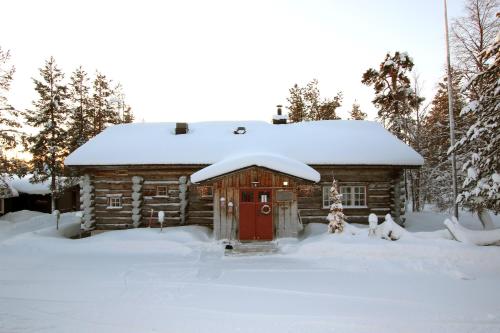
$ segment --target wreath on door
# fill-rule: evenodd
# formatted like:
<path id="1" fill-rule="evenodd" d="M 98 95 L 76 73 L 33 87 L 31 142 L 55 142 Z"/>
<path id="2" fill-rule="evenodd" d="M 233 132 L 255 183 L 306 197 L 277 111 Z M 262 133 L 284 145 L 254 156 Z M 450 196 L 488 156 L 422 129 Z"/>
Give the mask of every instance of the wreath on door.
<path id="1" fill-rule="evenodd" d="M 266 205 L 262 205 L 261 210 L 260 210 L 262 214 L 266 215 L 270 214 L 271 210 L 271 209 L 270 205 L 264 204 Z"/>

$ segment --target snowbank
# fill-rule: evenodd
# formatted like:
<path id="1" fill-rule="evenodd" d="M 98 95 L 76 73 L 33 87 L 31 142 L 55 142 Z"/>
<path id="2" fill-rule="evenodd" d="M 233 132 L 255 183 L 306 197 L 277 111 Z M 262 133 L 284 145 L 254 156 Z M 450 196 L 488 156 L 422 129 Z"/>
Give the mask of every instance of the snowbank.
<path id="1" fill-rule="evenodd" d="M 189 130 L 188 134 L 174 135 L 175 123 L 136 123 L 111 126 L 68 156 L 65 161 L 66 165 L 180 164 L 212 164 L 233 156 L 256 152 L 256 146 L 260 153 L 277 154 L 308 164 L 363 165 L 406 165 L 411 166 L 423 164 L 423 158 L 411 148 L 396 138 L 376 122 L 366 121 L 335 121 L 313 121 L 282 125 L 273 125 L 265 122 L 255 121 L 209 122 L 189 123 Z M 233 134 L 236 127 L 246 127 L 246 134 Z"/>
<path id="2" fill-rule="evenodd" d="M 276 154 L 256 153 L 248 154 L 233 156 L 211 165 L 191 175 L 191 182 L 196 183 L 247 167 L 254 166 L 258 166 L 281 172 L 289 175 L 316 182 L 320 181 L 320 175 L 316 170 L 301 162 Z"/>
<path id="3" fill-rule="evenodd" d="M 61 214 L 59 230 L 56 230 L 56 223 L 55 216 L 50 214 L 23 210 L 24 211 L 12 212 L 0 217 L 0 242 L 12 238 L 25 234 L 34 233 L 45 236 L 56 237 L 63 237 L 68 238 L 78 235 L 80 228 L 80 220 L 75 216 L 76 212 Z"/>
<path id="4" fill-rule="evenodd" d="M 500 281 L 500 248 L 473 246 L 445 239 L 422 240 L 408 233 L 395 242 L 368 236 L 367 227 L 357 226 L 358 234 L 327 234 L 325 224 L 308 224 L 302 238 L 278 240 L 282 252 L 275 255 L 255 256 L 225 256 L 221 244 L 215 241 L 209 229 L 195 226 L 167 228 L 162 232 L 158 229 L 141 228 L 103 233 L 89 238 L 71 240 L 55 234 L 55 224 L 50 215 L 22 212 L 6 215 L 11 221 L 0 224 L 24 226 L 24 233 L 12 233 L 0 226 L 0 237 L 9 232 L 9 240 L 0 240 L 0 332 L 104 332 L 109 333 L 170 332 L 313 333 L 335 332 L 358 333 L 384 332 L 435 333 L 500 332 L 500 299 L 498 289 Z M 62 225 L 67 225 L 64 219 L 72 217 L 63 213 Z"/>

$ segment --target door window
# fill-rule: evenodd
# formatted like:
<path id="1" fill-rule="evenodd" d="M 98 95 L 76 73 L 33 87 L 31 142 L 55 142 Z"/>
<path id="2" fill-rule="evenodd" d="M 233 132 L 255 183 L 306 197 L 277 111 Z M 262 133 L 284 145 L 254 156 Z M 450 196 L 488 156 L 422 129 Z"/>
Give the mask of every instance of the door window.
<path id="1" fill-rule="evenodd" d="M 271 202 L 271 193 L 268 191 L 259 191 L 259 197 L 258 195 L 259 201 L 260 203 L 264 203 Z"/>
<path id="2" fill-rule="evenodd" d="M 253 191 L 242 191 L 242 195 L 241 200 L 243 202 L 253 202 Z"/>

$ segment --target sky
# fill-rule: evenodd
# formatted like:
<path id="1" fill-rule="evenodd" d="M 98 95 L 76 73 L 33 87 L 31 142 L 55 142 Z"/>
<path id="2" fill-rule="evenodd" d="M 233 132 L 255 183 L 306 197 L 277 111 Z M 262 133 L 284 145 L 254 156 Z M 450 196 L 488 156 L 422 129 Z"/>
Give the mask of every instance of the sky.
<path id="1" fill-rule="evenodd" d="M 71 72 L 81 64 L 91 75 L 97 70 L 123 85 L 127 103 L 132 106 L 137 121 L 146 121 L 271 120 L 278 104 L 287 105 L 288 89 L 296 83 L 303 86 L 314 78 L 318 79 L 322 97 L 334 97 L 338 91 L 343 91 L 344 101 L 338 113 L 345 119 L 355 99 L 372 120 L 377 112 L 371 102 L 374 96 L 373 88 L 361 85 L 361 76 L 369 67 L 378 68 L 387 52 L 406 51 L 413 59 L 423 85 L 423 93 L 429 103 L 437 83 L 444 74 L 445 55 L 443 5 L 442 0 L 390 0 L 218 1 L 102 1 L 5 1 L 1 3 L 0 46 L 10 51 L 16 71 L 9 96 L 10 103 L 19 109 L 29 109 L 36 95 L 32 78 L 38 76 L 38 70 L 51 55 L 69 78 Z M 463 0 L 448 0 L 449 19 L 462 14 Z"/>

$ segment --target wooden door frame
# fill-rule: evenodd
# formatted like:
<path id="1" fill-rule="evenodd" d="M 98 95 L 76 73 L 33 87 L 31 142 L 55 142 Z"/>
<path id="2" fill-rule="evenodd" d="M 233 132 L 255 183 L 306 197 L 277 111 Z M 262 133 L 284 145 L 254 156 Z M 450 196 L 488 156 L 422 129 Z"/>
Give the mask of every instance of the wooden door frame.
<path id="1" fill-rule="evenodd" d="M 253 200 L 253 204 L 255 208 L 260 201 L 258 201 L 258 196 L 257 191 L 271 191 L 271 197 L 269 202 L 271 205 L 270 219 L 271 217 L 272 239 L 270 240 L 256 240 L 258 239 L 250 240 L 241 240 L 240 233 L 241 227 L 240 229 L 241 217 L 241 209 L 238 208 L 238 240 L 248 242 L 271 241 L 276 238 L 275 232 L 274 219 L 274 203 L 275 187 L 244 187 L 239 188 L 238 199 L 240 207 L 242 203 L 242 191 L 251 191 L 254 193 Z M 256 223 L 255 218 L 254 219 L 254 223 Z"/>

